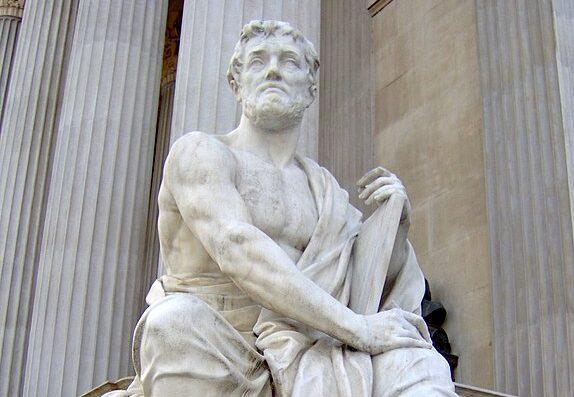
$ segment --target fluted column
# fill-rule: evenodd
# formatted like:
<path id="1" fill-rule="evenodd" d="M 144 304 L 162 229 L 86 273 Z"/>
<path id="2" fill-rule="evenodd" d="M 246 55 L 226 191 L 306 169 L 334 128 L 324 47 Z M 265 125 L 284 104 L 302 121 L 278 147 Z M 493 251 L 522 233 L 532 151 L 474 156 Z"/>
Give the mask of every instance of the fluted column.
<path id="1" fill-rule="evenodd" d="M 0 396 L 20 396 L 24 375 L 25 360 L 38 255 L 51 154 L 58 109 L 57 99 L 61 90 L 69 33 L 75 0 L 27 0 L 19 35 L 19 41 L 12 65 L 9 91 L 4 104 L 4 115 L 0 131 L 0 341 Z"/>
<path id="2" fill-rule="evenodd" d="M 11 74 L 12 66 L 24 5 L 24 0 L 0 0 L 0 125 L 1 125 L 5 100 L 7 92 L 9 80 Z"/>
<path id="3" fill-rule="evenodd" d="M 228 85 L 226 77 L 227 68 L 241 29 L 244 24 L 254 19 L 273 19 L 286 21 L 299 28 L 319 52 L 320 34 L 320 0 L 239 0 L 235 1 L 215 0 L 186 0 L 184 6 L 182 32 L 177 73 L 171 143 L 188 131 L 199 130 L 210 133 L 220 134 L 229 132 L 237 126 L 241 112 Z M 319 96 L 315 102 L 307 112 L 303 122 L 303 131 L 300 142 L 300 149 L 313 158 L 317 159 L 318 115 Z"/>
<path id="4" fill-rule="evenodd" d="M 477 0 L 478 42 L 483 103 L 488 216 L 492 269 L 495 383 L 498 390 L 522 396 L 574 396 L 574 382 L 572 376 L 574 369 L 574 247 L 572 214 L 574 169 L 572 159 L 572 140 L 574 132 L 572 121 L 573 87 L 572 83 L 574 10 L 570 0 L 527 0 L 487 1 Z"/>
<path id="5" fill-rule="evenodd" d="M 341 186 L 349 192 L 351 202 L 365 214 L 365 218 L 373 211 L 358 198 L 356 183 L 366 172 L 374 167 L 374 157 L 375 141 L 373 133 L 371 116 L 375 77 L 371 69 L 371 52 L 374 48 L 371 42 L 372 21 L 363 1 L 351 0 L 331 0 L 323 3 L 321 11 L 322 23 L 321 75 L 320 128 L 318 155 L 319 162 L 333 173 Z M 387 163 L 389 159 L 384 159 L 383 165 Z"/>
<path id="6" fill-rule="evenodd" d="M 23 391 L 25 396 L 75 396 L 108 379 L 116 379 L 130 372 L 131 335 L 143 306 L 142 290 L 144 249 L 159 89 L 161 58 L 168 0 L 80 0 L 56 145 L 41 250 L 27 361 L 27 375 Z"/>
<path id="7" fill-rule="evenodd" d="M 159 240 L 157 226 L 158 228 L 158 220 L 159 210 L 157 201 L 163 174 L 163 167 L 168 151 L 169 147 L 175 87 L 175 81 L 171 80 L 162 85 L 161 89 L 157 131 L 154 157 L 151 192 L 150 197 L 148 223 L 146 235 L 145 256 L 146 273 L 150 277 L 143 282 L 144 293 L 147 291 L 157 275 L 163 274 L 163 266 L 160 261 Z"/>
<path id="8" fill-rule="evenodd" d="M 164 164 L 169 148 L 172 120 L 176 70 L 177 70 L 178 52 L 181 35 L 181 29 L 184 0 L 171 0 L 169 2 L 164 44 L 161 88 L 153 170 L 148 217 L 149 221 L 146 235 L 145 260 L 146 272 L 148 278 L 144 285 L 146 292 L 157 276 L 163 275 L 163 266 L 160 256 L 158 229 L 158 195 L 163 175 Z"/>

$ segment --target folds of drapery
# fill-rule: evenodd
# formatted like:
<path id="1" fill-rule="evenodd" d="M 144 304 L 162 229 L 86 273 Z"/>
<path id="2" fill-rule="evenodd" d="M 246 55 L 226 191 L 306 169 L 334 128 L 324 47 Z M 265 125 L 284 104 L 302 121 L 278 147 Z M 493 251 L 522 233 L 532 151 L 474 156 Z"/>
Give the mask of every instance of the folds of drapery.
<path id="1" fill-rule="evenodd" d="M 324 395 L 346 397 L 356 397 L 371 396 L 373 388 L 373 372 L 370 354 L 353 350 L 330 337 L 264 308 L 254 329 L 258 337 L 256 345 L 263 353 L 271 372 L 276 396 L 293 396 Z M 347 192 L 340 188 L 334 177 L 327 171 L 310 160 L 298 158 L 306 174 L 319 211 L 319 220 L 309 243 L 297 264 L 302 273 L 345 305 L 349 305 L 351 287 L 361 288 L 350 284 L 352 271 L 361 271 L 359 262 L 353 260 L 353 245 L 360 230 L 360 214 L 349 202 Z M 389 267 L 400 269 L 393 280 L 385 280 L 385 273 L 380 281 L 384 284 L 382 308 L 397 307 L 407 311 L 418 313 L 424 290 L 424 280 L 411 246 L 407 242 L 406 255 L 393 255 L 390 259 L 403 262 L 396 264 L 391 263 Z"/>
<path id="2" fill-rule="evenodd" d="M 236 297 L 239 306 L 245 307 L 245 302 L 238 301 L 248 299 L 230 280 L 197 278 L 192 275 L 168 275 L 155 282 L 148 296 L 148 314 L 172 293 L 190 293 L 205 301 L 212 309 L 223 315 L 228 324 L 237 329 L 243 338 L 258 348 L 264 358 L 271 374 L 275 396 L 327 396 L 356 397 L 371 396 L 373 392 L 373 368 L 371 356 L 367 353 L 356 351 L 329 336 L 290 319 L 256 305 L 246 307 L 255 308 L 246 314 L 228 306 L 226 311 L 220 302 L 233 302 Z M 302 273 L 345 305 L 349 305 L 352 271 L 360 271 L 361 263 L 353 263 L 353 247 L 361 226 L 361 213 L 349 203 L 347 192 L 342 189 L 331 174 L 311 160 L 296 157 L 307 176 L 319 213 L 319 218 L 313 234 L 297 265 Z M 383 278 L 384 286 L 381 309 L 398 307 L 409 312 L 419 313 L 424 289 L 424 280 L 411 246 L 407 241 L 406 255 L 393 255 L 390 260 L 402 263 L 391 263 L 389 267 L 400 269 L 392 280 Z M 147 313 L 143 315 L 134 335 L 134 363 L 137 374 L 129 392 L 116 392 L 115 397 L 142 397 L 143 393 L 140 377 L 140 346 Z M 215 350 L 226 351 L 226 346 L 213 346 Z M 180 335 L 184 338 L 194 338 L 194 335 Z M 220 332 L 213 328 L 212 333 Z"/>

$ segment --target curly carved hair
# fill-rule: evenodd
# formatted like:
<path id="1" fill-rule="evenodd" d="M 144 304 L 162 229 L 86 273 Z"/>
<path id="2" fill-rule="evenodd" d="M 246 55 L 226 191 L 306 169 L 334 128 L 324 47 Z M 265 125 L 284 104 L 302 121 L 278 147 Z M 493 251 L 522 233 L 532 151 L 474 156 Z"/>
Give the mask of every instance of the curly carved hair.
<path id="1" fill-rule="evenodd" d="M 242 29 L 239 40 L 236 45 L 228 67 L 227 76 L 228 81 L 232 89 L 236 92 L 239 86 L 239 79 L 243 62 L 243 57 L 245 48 L 248 41 L 256 37 L 265 38 L 272 36 L 287 36 L 292 38 L 294 42 L 301 44 L 303 50 L 304 58 L 308 66 L 308 76 L 311 93 L 314 97 L 317 90 L 316 83 L 316 77 L 319 66 L 319 60 L 318 55 L 312 43 L 297 29 L 285 22 L 271 20 L 265 21 L 259 20 L 255 20 L 246 24 Z"/>

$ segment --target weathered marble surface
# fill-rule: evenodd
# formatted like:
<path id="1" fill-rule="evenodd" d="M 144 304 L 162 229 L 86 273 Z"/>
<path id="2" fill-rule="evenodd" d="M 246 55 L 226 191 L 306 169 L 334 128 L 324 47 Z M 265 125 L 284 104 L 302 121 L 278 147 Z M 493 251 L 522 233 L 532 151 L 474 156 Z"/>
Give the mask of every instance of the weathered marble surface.
<path id="1" fill-rule="evenodd" d="M 322 5 L 320 0 L 195 0 L 184 2 L 182 29 L 177 68 L 177 83 L 174 102 L 171 143 L 189 131 L 198 130 L 212 134 L 223 134 L 235 128 L 241 116 L 241 109 L 228 88 L 224 73 L 233 51 L 237 33 L 243 25 L 252 20 L 281 20 L 286 21 L 304 30 L 307 37 L 316 44 L 320 43 Z M 298 149 L 307 156 L 316 159 L 318 152 L 319 101 L 315 102 L 305 113 Z"/>
<path id="2" fill-rule="evenodd" d="M 5 98 L 0 99 L 4 106 L 0 131 L 0 325 L 0 396 L 17 396 L 22 394 L 23 377 L 34 294 L 34 281 L 38 267 L 37 263 L 42 235 L 43 215 L 47 205 L 47 184 L 59 110 L 57 98 L 62 89 L 67 59 L 66 44 L 70 38 L 70 27 L 73 23 L 75 0 L 28 0 L 19 32 Z M 10 13 L 18 1 L 0 1 L 0 13 Z M 18 12 L 6 17 L 14 22 L 15 15 L 22 16 L 20 7 Z M 1 75 L 6 72 L 4 62 Z"/>
<path id="3" fill-rule="evenodd" d="M 123 378 L 114 382 L 107 382 L 82 395 L 81 397 L 100 397 L 112 391 L 116 391 L 125 390 L 133 380 L 131 376 L 130 378 Z M 514 397 L 509 395 L 492 391 L 461 384 L 455 382 L 455 392 L 461 397 Z"/>
<path id="4" fill-rule="evenodd" d="M 167 158 L 159 198 L 159 236 L 166 274 L 154 283 L 147 299 L 150 305 L 137 325 L 134 338 L 134 364 L 137 376 L 127 391 L 113 392 L 108 396 L 237 395 L 262 396 L 395 396 L 402 395 L 455 396 L 447 362 L 431 347 L 429 333 L 419 313 L 425 282 L 407 238 L 411 207 L 400 179 L 382 167 L 375 168 L 358 181 L 361 200 L 379 207 L 370 220 L 361 226 L 359 211 L 349 204 L 348 195 L 329 172 L 310 159 L 296 154 L 303 115 L 317 94 L 316 75 L 320 63 L 311 43 L 288 24 L 275 21 L 253 21 L 244 27 L 230 64 L 227 81 L 244 110 L 238 127 L 228 134 L 214 136 L 195 131 L 175 141 Z"/>
<path id="5" fill-rule="evenodd" d="M 572 108 L 574 104 L 574 3 L 568 0 L 536 1 L 509 0 L 499 2 L 477 1 L 477 24 L 484 125 L 484 139 L 492 285 L 494 337 L 494 376 L 496 389 L 522 396 L 574 396 L 572 376 L 574 369 L 574 288 L 574 222 L 574 159 L 572 145 L 574 122 Z"/>
<path id="6" fill-rule="evenodd" d="M 162 40 L 168 0 L 109 0 L 89 1 L 81 0 L 78 5 L 56 139 L 37 274 L 23 396 L 75 396 L 97 383 L 129 373 L 131 332 L 142 310 L 144 295 L 142 267 L 144 251 L 160 78 Z M 38 3 L 35 12 L 44 8 Z"/>

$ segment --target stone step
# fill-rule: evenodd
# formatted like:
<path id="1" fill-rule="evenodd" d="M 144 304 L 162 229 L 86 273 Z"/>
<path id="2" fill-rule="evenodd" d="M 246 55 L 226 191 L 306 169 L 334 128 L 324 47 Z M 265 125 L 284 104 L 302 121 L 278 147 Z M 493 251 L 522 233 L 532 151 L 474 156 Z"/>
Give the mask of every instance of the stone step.
<path id="1" fill-rule="evenodd" d="M 516 397 L 506 394 L 492 391 L 485 389 L 475 387 L 461 384 L 455 382 L 456 393 L 461 397 Z"/>
<path id="2" fill-rule="evenodd" d="M 127 377 L 113 382 L 109 381 L 82 395 L 81 397 L 100 397 L 104 394 L 116 390 L 126 390 L 133 380 L 133 377 Z M 455 383 L 456 393 L 461 397 L 515 397 L 510 395 L 470 386 L 457 383 Z"/>

